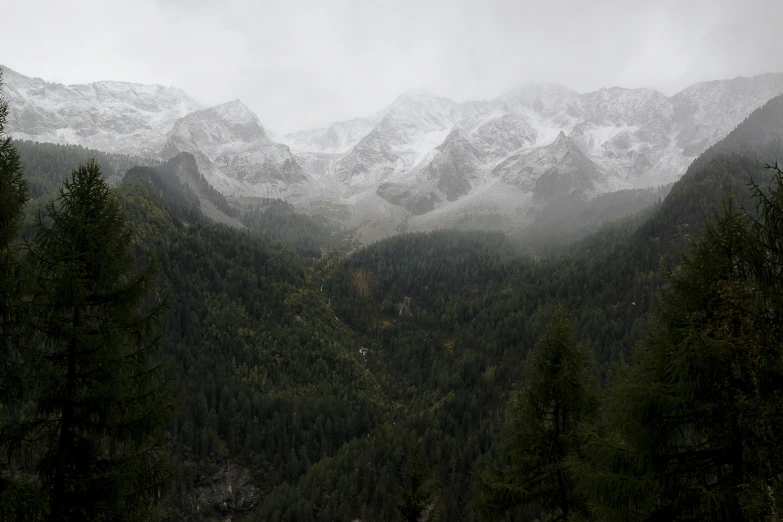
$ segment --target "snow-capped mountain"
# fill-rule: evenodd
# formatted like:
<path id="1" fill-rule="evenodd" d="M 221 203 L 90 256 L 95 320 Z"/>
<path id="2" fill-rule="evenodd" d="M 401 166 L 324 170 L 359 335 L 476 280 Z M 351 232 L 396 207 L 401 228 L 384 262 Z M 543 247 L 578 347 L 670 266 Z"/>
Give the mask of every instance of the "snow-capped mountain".
<path id="1" fill-rule="evenodd" d="M 225 150 L 234 149 L 239 150 L 256 143 L 266 143 L 270 141 L 257 116 L 240 101 L 236 100 L 212 107 L 195 111 L 178 119 L 167 133 L 171 145 L 194 147 L 212 158 Z"/>
<path id="2" fill-rule="evenodd" d="M 335 163 L 335 171 L 340 181 L 350 186 L 376 185 L 388 180 L 389 175 L 410 170 L 445 139 L 455 123 L 451 117 L 451 111 L 458 104 L 451 100 L 435 96 L 425 91 L 416 90 L 407 92 L 399 97 L 385 110 L 382 119 L 355 146 Z"/>
<path id="3" fill-rule="evenodd" d="M 740 77 L 729 80 L 719 80 L 695 84 L 676 94 L 672 99 L 674 118 L 677 129 L 677 145 L 683 148 L 685 155 L 695 156 L 725 136 L 754 110 L 776 95 L 780 93 L 783 74 L 765 74 L 750 78 Z"/>
<path id="4" fill-rule="evenodd" d="M 559 180 L 563 191 L 569 192 L 575 190 L 584 192 L 594 189 L 594 182 L 598 180 L 600 176 L 599 169 L 578 146 L 574 139 L 567 137 L 562 130 L 555 140 L 550 144 L 510 155 L 498 164 L 492 171 L 495 176 L 502 181 L 518 187 L 524 191 L 536 193 L 540 190 L 542 180 L 546 181 L 548 187 L 552 185 L 553 180 Z M 550 187 L 552 191 L 558 187 Z"/>
<path id="5" fill-rule="evenodd" d="M 238 100 L 206 108 L 179 89 L 169 87 L 118 82 L 98 82 L 82 85 L 64 85 L 24 76 L 4 67 L 4 94 L 9 99 L 11 110 L 7 129 L 18 139 L 80 145 L 101 150 L 168 159 L 182 152 L 189 152 L 195 157 L 199 168 L 215 188 L 229 195 L 285 195 L 290 187 L 305 180 L 305 175 L 286 145 L 272 142 L 255 114 Z"/>
<path id="6" fill-rule="evenodd" d="M 369 118 L 357 118 L 352 120 L 334 123 L 327 128 L 294 132 L 284 136 L 282 140 L 293 149 L 302 152 L 335 154 L 342 154 L 348 152 L 352 148 L 373 129 L 377 122 Z"/>
<path id="7" fill-rule="evenodd" d="M 214 187 L 230 196 L 269 196 L 286 198 L 305 212 L 316 212 L 356 227 L 366 223 L 391 223 L 384 233 L 404 227 L 425 229 L 469 221 L 477 216 L 491 216 L 490 222 L 519 223 L 530 218 L 530 210 L 565 195 L 587 198 L 607 191 L 663 185 L 678 179 L 696 156 L 723 137 L 754 110 L 783 91 L 783 73 L 698 83 L 670 97 L 651 89 L 608 88 L 581 94 L 559 85 L 539 84 L 522 86 L 492 99 L 460 103 L 420 90 L 408 91 L 374 114 L 332 124 L 325 128 L 289 133 L 274 143 L 256 115 L 238 100 L 211 107 L 202 106 L 180 90 L 168 87 L 111 82 L 66 86 L 24 76 L 5 69 L 5 93 L 12 107 L 8 128 L 17 138 L 76 144 L 106 150 L 168 159 L 184 151 L 193 155 L 200 170 Z"/>
<path id="8" fill-rule="evenodd" d="M 539 195 L 578 191 L 588 196 L 621 188 L 647 187 L 666 184 L 676 180 L 698 154 L 727 134 L 748 114 L 783 90 L 783 74 L 768 75 L 697 84 L 670 98 L 652 89 L 607 88 L 582 95 L 558 85 L 527 85 L 488 101 L 472 101 L 460 104 L 421 92 L 407 93 L 394 101 L 381 120 L 346 153 L 339 155 L 327 168 L 334 179 L 356 193 L 373 188 L 386 201 L 410 210 L 412 204 L 421 211 L 420 201 L 432 202 L 433 209 L 472 195 L 485 193 L 488 185 L 500 183 L 510 185 L 522 192 Z M 296 155 L 300 144 L 291 142 Z M 313 166 L 324 169 L 324 161 Z"/>
<path id="9" fill-rule="evenodd" d="M 182 152 L 188 152 L 194 155 L 200 170 L 206 174 L 213 185 L 219 190 L 235 195 L 257 194 L 259 188 L 266 194 L 271 185 L 283 191 L 290 185 L 304 181 L 306 177 L 287 146 L 270 140 L 256 115 L 239 100 L 192 112 L 176 121 L 167 135 L 168 139 L 162 153 L 164 157 L 172 157 Z"/>
<path id="10" fill-rule="evenodd" d="M 9 116 L 8 127 L 16 138 L 66 144 L 77 144 L 111 152 L 153 155 L 160 151 L 165 141 L 165 134 L 177 120 L 202 106 L 179 88 L 108 81 L 69 86 L 24 76 L 4 67 L 4 94 L 9 100 L 12 110 Z"/>

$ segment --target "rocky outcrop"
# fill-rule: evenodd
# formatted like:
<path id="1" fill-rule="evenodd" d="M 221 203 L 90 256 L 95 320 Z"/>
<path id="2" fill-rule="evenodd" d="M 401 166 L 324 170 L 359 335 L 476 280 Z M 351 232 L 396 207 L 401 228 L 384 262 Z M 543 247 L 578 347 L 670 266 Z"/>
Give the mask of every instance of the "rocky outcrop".
<path id="1" fill-rule="evenodd" d="M 410 190 L 392 183 L 383 183 L 377 188 L 376 194 L 385 199 L 390 203 L 404 208 L 414 215 L 420 215 L 431 211 L 440 200 L 437 194 L 431 191 L 429 192 Z"/>
<path id="2" fill-rule="evenodd" d="M 4 95 L 8 98 L 11 109 L 6 130 L 16 138 L 45 142 L 79 145 L 104 151 L 151 156 L 159 153 L 165 144 L 166 134 L 178 119 L 203 107 L 182 90 L 170 87 L 110 81 L 71 85 L 47 82 L 39 78 L 28 77 L 4 67 Z"/>
<path id="3" fill-rule="evenodd" d="M 251 471 L 247 468 L 232 463 L 228 463 L 221 466 L 211 474 L 197 478 L 191 490 L 183 497 L 176 498 L 170 510 L 164 514 L 164 520 L 168 521 L 183 520 L 189 520 L 197 522 L 221 522 L 242 520 L 252 513 L 255 508 L 262 499 L 261 491 L 254 485 Z"/>
<path id="4" fill-rule="evenodd" d="M 193 155 L 199 170 L 216 189 L 229 196 L 281 197 L 305 207 L 334 207 L 340 216 L 351 213 L 352 227 L 366 218 L 401 214 L 399 210 L 378 204 L 377 196 L 417 217 L 435 211 L 431 220 L 418 219 L 431 228 L 453 221 L 463 214 L 525 216 L 531 203 L 578 193 L 586 197 L 621 189 L 652 187 L 676 181 L 696 156 L 723 137 L 754 110 L 783 91 L 783 73 L 699 83 L 671 97 L 651 89 L 606 88 L 583 94 L 558 85 L 526 85 L 493 99 L 460 103 L 422 91 L 405 92 L 384 109 L 366 117 L 334 123 L 326 128 L 287 134 L 283 144 L 273 142 L 255 114 L 238 100 L 205 108 L 179 90 L 168 87 L 111 82 L 66 86 L 29 78 L 6 69 L 6 93 L 11 105 L 8 129 L 16 138 L 76 144 L 99 149 L 169 159 L 185 151 Z"/>

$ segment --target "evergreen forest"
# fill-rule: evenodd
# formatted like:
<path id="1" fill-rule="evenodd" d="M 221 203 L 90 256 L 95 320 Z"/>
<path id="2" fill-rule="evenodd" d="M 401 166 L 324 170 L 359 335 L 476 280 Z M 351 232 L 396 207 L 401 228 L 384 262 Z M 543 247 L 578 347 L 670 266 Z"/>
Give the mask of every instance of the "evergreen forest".
<path id="1" fill-rule="evenodd" d="M 164 163 L 67 146 L 19 141 L 3 133 L 9 106 L 0 99 L 0 520 L 15 521 L 484 521 L 783 521 L 783 407 L 783 174 L 775 161 L 783 156 L 783 96 L 769 101 L 694 161 L 680 181 L 662 190 L 611 195 L 560 223 L 540 222 L 540 229 L 512 235 L 478 230 L 448 230 L 403 234 L 360 248 L 350 233 L 317 216 L 305 216 L 282 200 L 233 201 L 211 187 L 187 152 Z M 548 226 L 568 229 L 587 215 L 595 226 L 577 233 L 548 234 Z"/>

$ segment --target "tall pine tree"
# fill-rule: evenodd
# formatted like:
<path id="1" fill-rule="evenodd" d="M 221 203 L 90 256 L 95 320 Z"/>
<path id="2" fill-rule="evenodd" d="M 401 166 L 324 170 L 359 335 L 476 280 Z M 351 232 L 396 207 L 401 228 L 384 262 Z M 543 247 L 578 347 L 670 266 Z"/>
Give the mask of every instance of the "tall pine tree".
<path id="1" fill-rule="evenodd" d="M 783 348 L 779 309 L 767 290 L 780 275 L 780 269 L 760 266 L 768 262 L 770 251 L 752 231 L 748 214 L 737 209 L 729 196 L 717 221 L 706 225 L 702 236 L 694 241 L 680 268 L 669 274 L 669 288 L 659 308 L 654 326 L 635 354 L 636 364 L 623 370 L 615 386 L 610 390 L 602 429 L 584 447 L 590 458 L 582 467 L 584 484 L 590 491 L 601 520 L 684 520 L 691 521 L 736 520 L 757 521 L 778 519 L 775 490 L 778 478 L 783 471 Z M 761 209 L 761 223 L 771 230 L 779 230 L 780 224 Z"/>
<path id="2" fill-rule="evenodd" d="M 12 346 L 17 340 L 12 341 L 12 325 L 16 323 L 13 319 L 13 313 L 21 292 L 18 274 L 19 265 L 16 258 L 17 251 L 14 244 L 24 213 L 25 205 L 28 198 L 28 186 L 23 172 L 19 155 L 13 146 L 10 137 L 5 132 L 9 109 L 8 101 L 2 96 L 2 68 L 0 68 L 0 356 L 2 360 L 0 367 L 0 394 L 4 395 L 13 391 L 15 384 L 8 381 Z M 6 401 L 0 395 L 0 401 Z"/>
<path id="3" fill-rule="evenodd" d="M 28 199 L 28 187 L 22 168 L 20 158 L 5 130 L 9 112 L 9 103 L 2 95 L 2 68 L 0 68 L 0 520 L 32 520 L 43 510 L 34 475 L 26 464 L 24 454 L 30 448 L 21 448 L 17 429 L 24 392 L 29 384 L 24 377 L 26 369 L 22 363 L 21 350 L 27 338 L 23 325 L 25 321 L 21 297 L 24 292 L 22 266 L 19 262 L 19 246 L 16 239 L 24 214 L 25 206 Z"/>
<path id="4" fill-rule="evenodd" d="M 494 465 L 484 470 L 480 475 L 478 491 L 478 509 L 487 517 L 503 518 L 510 510 L 524 508 L 546 520 L 571 520 L 587 513 L 585 501 L 576 488 L 568 466 L 568 458 L 579 450 L 580 425 L 591 417 L 597 406 L 595 381 L 587 366 L 586 351 L 574 339 L 567 315 L 562 307 L 558 307 L 539 341 L 528 356 L 525 368 L 525 384 L 512 406 L 506 429 L 506 435 L 497 453 Z"/>
<path id="5" fill-rule="evenodd" d="M 417 522 L 421 520 L 432 520 L 431 513 L 437 500 L 438 489 L 435 483 L 427 474 L 424 460 L 421 455 L 421 447 L 417 442 L 404 461 L 400 471 L 400 483 L 397 490 L 396 509 L 400 520 L 406 522 Z"/>
<path id="6" fill-rule="evenodd" d="M 154 291 L 157 270 L 155 262 L 138 271 L 131 250 L 133 236 L 116 196 L 102 178 L 99 165 L 93 160 L 75 169 L 61 189 L 59 198 L 46 207 L 45 217 L 38 217 L 38 230 L 28 257 L 34 270 L 35 279 L 33 304 L 34 348 L 29 355 L 39 370 L 39 382 L 34 397 L 35 413 L 29 427 L 47 443 L 37 467 L 48 499 L 50 521 L 102 520 L 144 520 L 157 504 L 166 478 L 166 454 L 157 442 L 171 414 L 170 388 L 162 375 L 164 366 L 153 361 L 159 336 L 159 320 L 164 302 L 150 295 Z"/>

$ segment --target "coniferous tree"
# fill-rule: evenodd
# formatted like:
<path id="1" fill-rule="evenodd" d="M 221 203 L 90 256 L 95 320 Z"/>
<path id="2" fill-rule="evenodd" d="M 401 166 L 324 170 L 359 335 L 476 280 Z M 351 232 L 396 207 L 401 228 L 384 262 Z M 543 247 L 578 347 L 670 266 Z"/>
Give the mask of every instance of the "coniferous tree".
<path id="1" fill-rule="evenodd" d="M 418 443 L 406 458 L 401 469 L 401 482 L 397 491 L 397 502 L 396 507 L 397 513 L 401 520 L 407 522 L 419 522 L 424 516 L 428 516 L 433 506 L 437 493 L 437 489 L 427 474 L 421 454 L 421 449 Z"/>
<path id="2" fill-rule="evenodd" d="M 774 173 L 769 187 L 765 190 L 751 179 L 751 184 L 756 205 L 756 214 L 751 216 L 751 234 L 754 239 L 756 257 L 753 262 L 754 276 L 759 282 L 758 286 L 762 291 L 763 296 L 771 301 L 768 305 L 769 312 L 778 314 L 770 318 L 772 324 L 783 324 L 783 173 L 776 162 L 772 165 L 765 166 Z"/>
<path id="3" fill-rule="evenodd" d="M 49 520 L 144 520 L 158 502 L 166 475 L 165 451 L 156 443 L 171 414 L 170 388 L 163 378 L 163 365 L 152 362 L 159 334 L 158 323 L 164 301 L 148 298 L 157 276 L 154 262 L 139 271 L 131 251 L 133 235 L 115 195 L 102 178 L 98 163 L 91 161 L 75 169 L 60 191 L 59 199 L 48 204 L 45 218 L 39 217 L 34 242 L 28 257 L 34 269 L 33 327 L 36 332 L 28 360 L 35 360 L 39 381 L 33 400 L 36 409 L 28 428 L 47 444 L 37 466 L 43 488 L 49 498 Z"/>
<path id="4" fill-rule="evenodd" d="M 34 478 L 24 467 L 24 460 L 15 444 L 17 438 L 15 434 L 18 424 L 19 402 L 26 385 L 20 358 L 20 348 L 25 339 L 21 301 L 23 290 L 22 266 L 18 261 L 18 247 L 15 243 L 28 197 L 28 185 L 23 172 L 19 155 L 5 131 L 9 110 L 8 102 L 2 95 L 2 68 L 0 68 L 0 520 L 32 520 L 42 512 L 42 506 Z"/>
<path id="5" fill-rule="evenodd" d="M 5 134 L 5 128 L 9 111 L 8 101 L 2 95 L 2 68 L 0 68 L 0 251 L 6 252 L 18 230 L 24 211 L 24 206 L 28 197 L 27 184 L 22 170 L 20 157 L 11 142 L 11 137 Z"/>
<path id="6" fill-rule="evenodd" d="M 513 508 L 525 508 L 539 511 L 544 520 L 570 520 L 586 514 L 585 500 L 577 490 L 568 465 L 568 458 L 580 450 L 580 425 L 591 417 L 597 406 L 594 379 L 586 365 L 586 352 L 574 339 L 567 315 L 562 307 L 558 307 L 540 339 L 528 357 L 525 368 L 525 385 L 511 406 L 512 411 L 506 425 L 506 435 L 496 456 L 497 463 L 480 473 L 477 506 L 480 512 L 489 517 L 502 517 Z"/>
<path id="7" fill-rule="evenodd" d="M 636 352 L 636 365 L 623 370 L 607 401 L 605 426 L 584 447 L 590 459 L 580 468 L 601 520 L 778 520 L 779 512 L 775 498 L 776 481 L 783 471 L 783 346 L 781 342 L 780 309 L 775 309 L 759 276 L 769 271 L 757 265 L 764 262 L 765 247 L 759 248 L 758 235 L 752 234 L 748 214 L 738 211 L 729 196 L 717 221 L 706 224 L 703 235 L 694 241 L 680 268 L 669 274 L 670 286 L 658 310 L 654 326 Z M 761 212 L 763 225 L 779 230 L 779 223 L 770 222 L 772 214 Z M 777 191 L 782 185 L 778 176 Z"/>
<path id="8" fill-rule="evenodd" d="M 2 71 L 0 67 L 0 355 L 2 362 L 0 369 L 0 390 L 4 393 L 9 392 L 8 373 L 8 359 L 11 340 L 11 332 L 13 301 L 19 297 L 18 274 L 17 275 L 18 264 L 15 258 L 15 251 L 13 243 L 23 217 L 25 204 L 28 198 L 28 186 L 23 172 L 19 155 L 11 143 L 11 138 L 4 133 L 9 110 L 8 101 L 2 97 Z"/>

